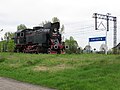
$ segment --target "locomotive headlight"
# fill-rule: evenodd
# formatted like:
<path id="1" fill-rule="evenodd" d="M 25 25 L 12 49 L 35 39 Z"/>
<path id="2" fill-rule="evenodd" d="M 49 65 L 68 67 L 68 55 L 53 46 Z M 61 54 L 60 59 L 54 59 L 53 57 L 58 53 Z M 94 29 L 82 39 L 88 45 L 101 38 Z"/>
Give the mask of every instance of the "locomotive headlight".
<path id="1" fill-rule="evenodd" d="M 58 49 L 58 45 L 54 45 L 54 49 Z"/>
<path id="2" fill-rule="evenodd" d="M 54 32 L 57 32 L 57 29 L 55 27 Z"/>
<path id="3" fill-rule="evenodd" d="M 65 49 L 69 49 L 69 45 L 68 47 L 66 44 Z"/>

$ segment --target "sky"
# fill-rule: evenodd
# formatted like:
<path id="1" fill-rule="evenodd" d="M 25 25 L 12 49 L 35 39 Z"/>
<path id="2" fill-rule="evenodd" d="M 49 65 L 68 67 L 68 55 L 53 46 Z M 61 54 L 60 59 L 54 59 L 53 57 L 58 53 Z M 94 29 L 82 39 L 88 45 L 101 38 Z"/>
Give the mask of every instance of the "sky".
<path id="1" fill-rule="evenodd" d="M 51 22 L 53 17 L 57 17 L 60 19 L 61 25 L 64 24 L 65 28 L 65 33 L 63 34 L 65 38 L 65 39 L 71 37 L 69 36 L 73 36 L 76 41 L 77 39 L 78 44 L 83 48 L 88 44 L 88 39 L 92 37 L 98 37 L 105 36 L 106 31 L 104 30 L 100 30 L 96 31 L 94 28 L 94 18 L 92 18 L 93 13 L 97 13 L 104 14 L 111 13 L 112 16 L 116 16 L 117 18 L 117 43 L 119 43 L 120 41 L 120 35 L 119 37 L 120 31 L 119 32 L 120 26 L 120 24 L 119 26 L 120 20 L 120 9 L 119 5 L 120 5 L 118 0 L 0 0 L 0 29 L 4 29 L 2 30 L 4 31 L 0 32 L 0 37 L 3 37 L 4 33 L 9 31 L 10 32 L 14 32 L 17 30 L 17 26 L 21 24 L 25 24 L 28 28 L 32 28 L 34 26 L 38 26 L 41 22 L 46 20 Z M 107 40 L 108 48 L 112 48 L 113 46 L 113 23 L 111 20 L 110 25 L 110 29 L 108 33 L 107 31 Z M 90 44 L 94 50 L 94 48 L 99 49 L 101 45 L 102 44 L 106 42 L 91 42 Z M 103 22 L 106 27 L 106 22 L 104 21 L 101 22 Z M 100 19 L 98 22 L 99 23 L 102 21 Z"/>

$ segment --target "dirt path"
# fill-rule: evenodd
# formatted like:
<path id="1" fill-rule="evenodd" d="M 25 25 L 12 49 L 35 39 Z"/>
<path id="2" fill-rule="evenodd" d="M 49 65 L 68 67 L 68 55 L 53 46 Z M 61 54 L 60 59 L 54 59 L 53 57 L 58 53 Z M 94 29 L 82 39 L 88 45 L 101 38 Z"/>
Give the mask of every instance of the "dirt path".
<path id="1" fill-rule="evenodd" d="M 33 85 L 26 83 L 21 82 L 11 79 L 0 77 L 0 90 L 55 90 L 53 89 L 49 89 L 44 87 L 36 86 L 38 85 Z"/>

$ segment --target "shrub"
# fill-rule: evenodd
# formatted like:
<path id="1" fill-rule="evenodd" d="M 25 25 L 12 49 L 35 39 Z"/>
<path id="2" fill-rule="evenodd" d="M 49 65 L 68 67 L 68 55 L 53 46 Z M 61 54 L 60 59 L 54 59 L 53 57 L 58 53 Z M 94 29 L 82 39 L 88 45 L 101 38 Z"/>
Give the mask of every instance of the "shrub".
<path id="1" fill-rule="evenodd" d="M 5 60 L 5 58 L 0 56 L 0 62 L 4 62 Z"/>

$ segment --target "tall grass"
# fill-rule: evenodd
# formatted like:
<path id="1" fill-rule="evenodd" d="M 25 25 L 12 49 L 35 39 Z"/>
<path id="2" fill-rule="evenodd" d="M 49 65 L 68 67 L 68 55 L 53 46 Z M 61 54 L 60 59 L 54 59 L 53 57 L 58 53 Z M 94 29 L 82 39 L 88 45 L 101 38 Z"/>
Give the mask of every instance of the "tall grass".
<path id="1" fill-rule="evenodd" d="M 66 55 L 61 55 L 41 54 L 35 55 L 37 54 L 33 54 L 13 53 L 0 53 L 0 57 L 4 58 L 2 59 L 4 60 L 0 62 L 0 76 L 5 77 L 7 77 L 22 81 L 44 86 L 61 90 L 119 90 L 120 88 L 120 56 L 118 55 L 112 55 L 92 54 L 76 54 L 78 55 L 73 54 L 69 55 L 65 54 Z"/>

